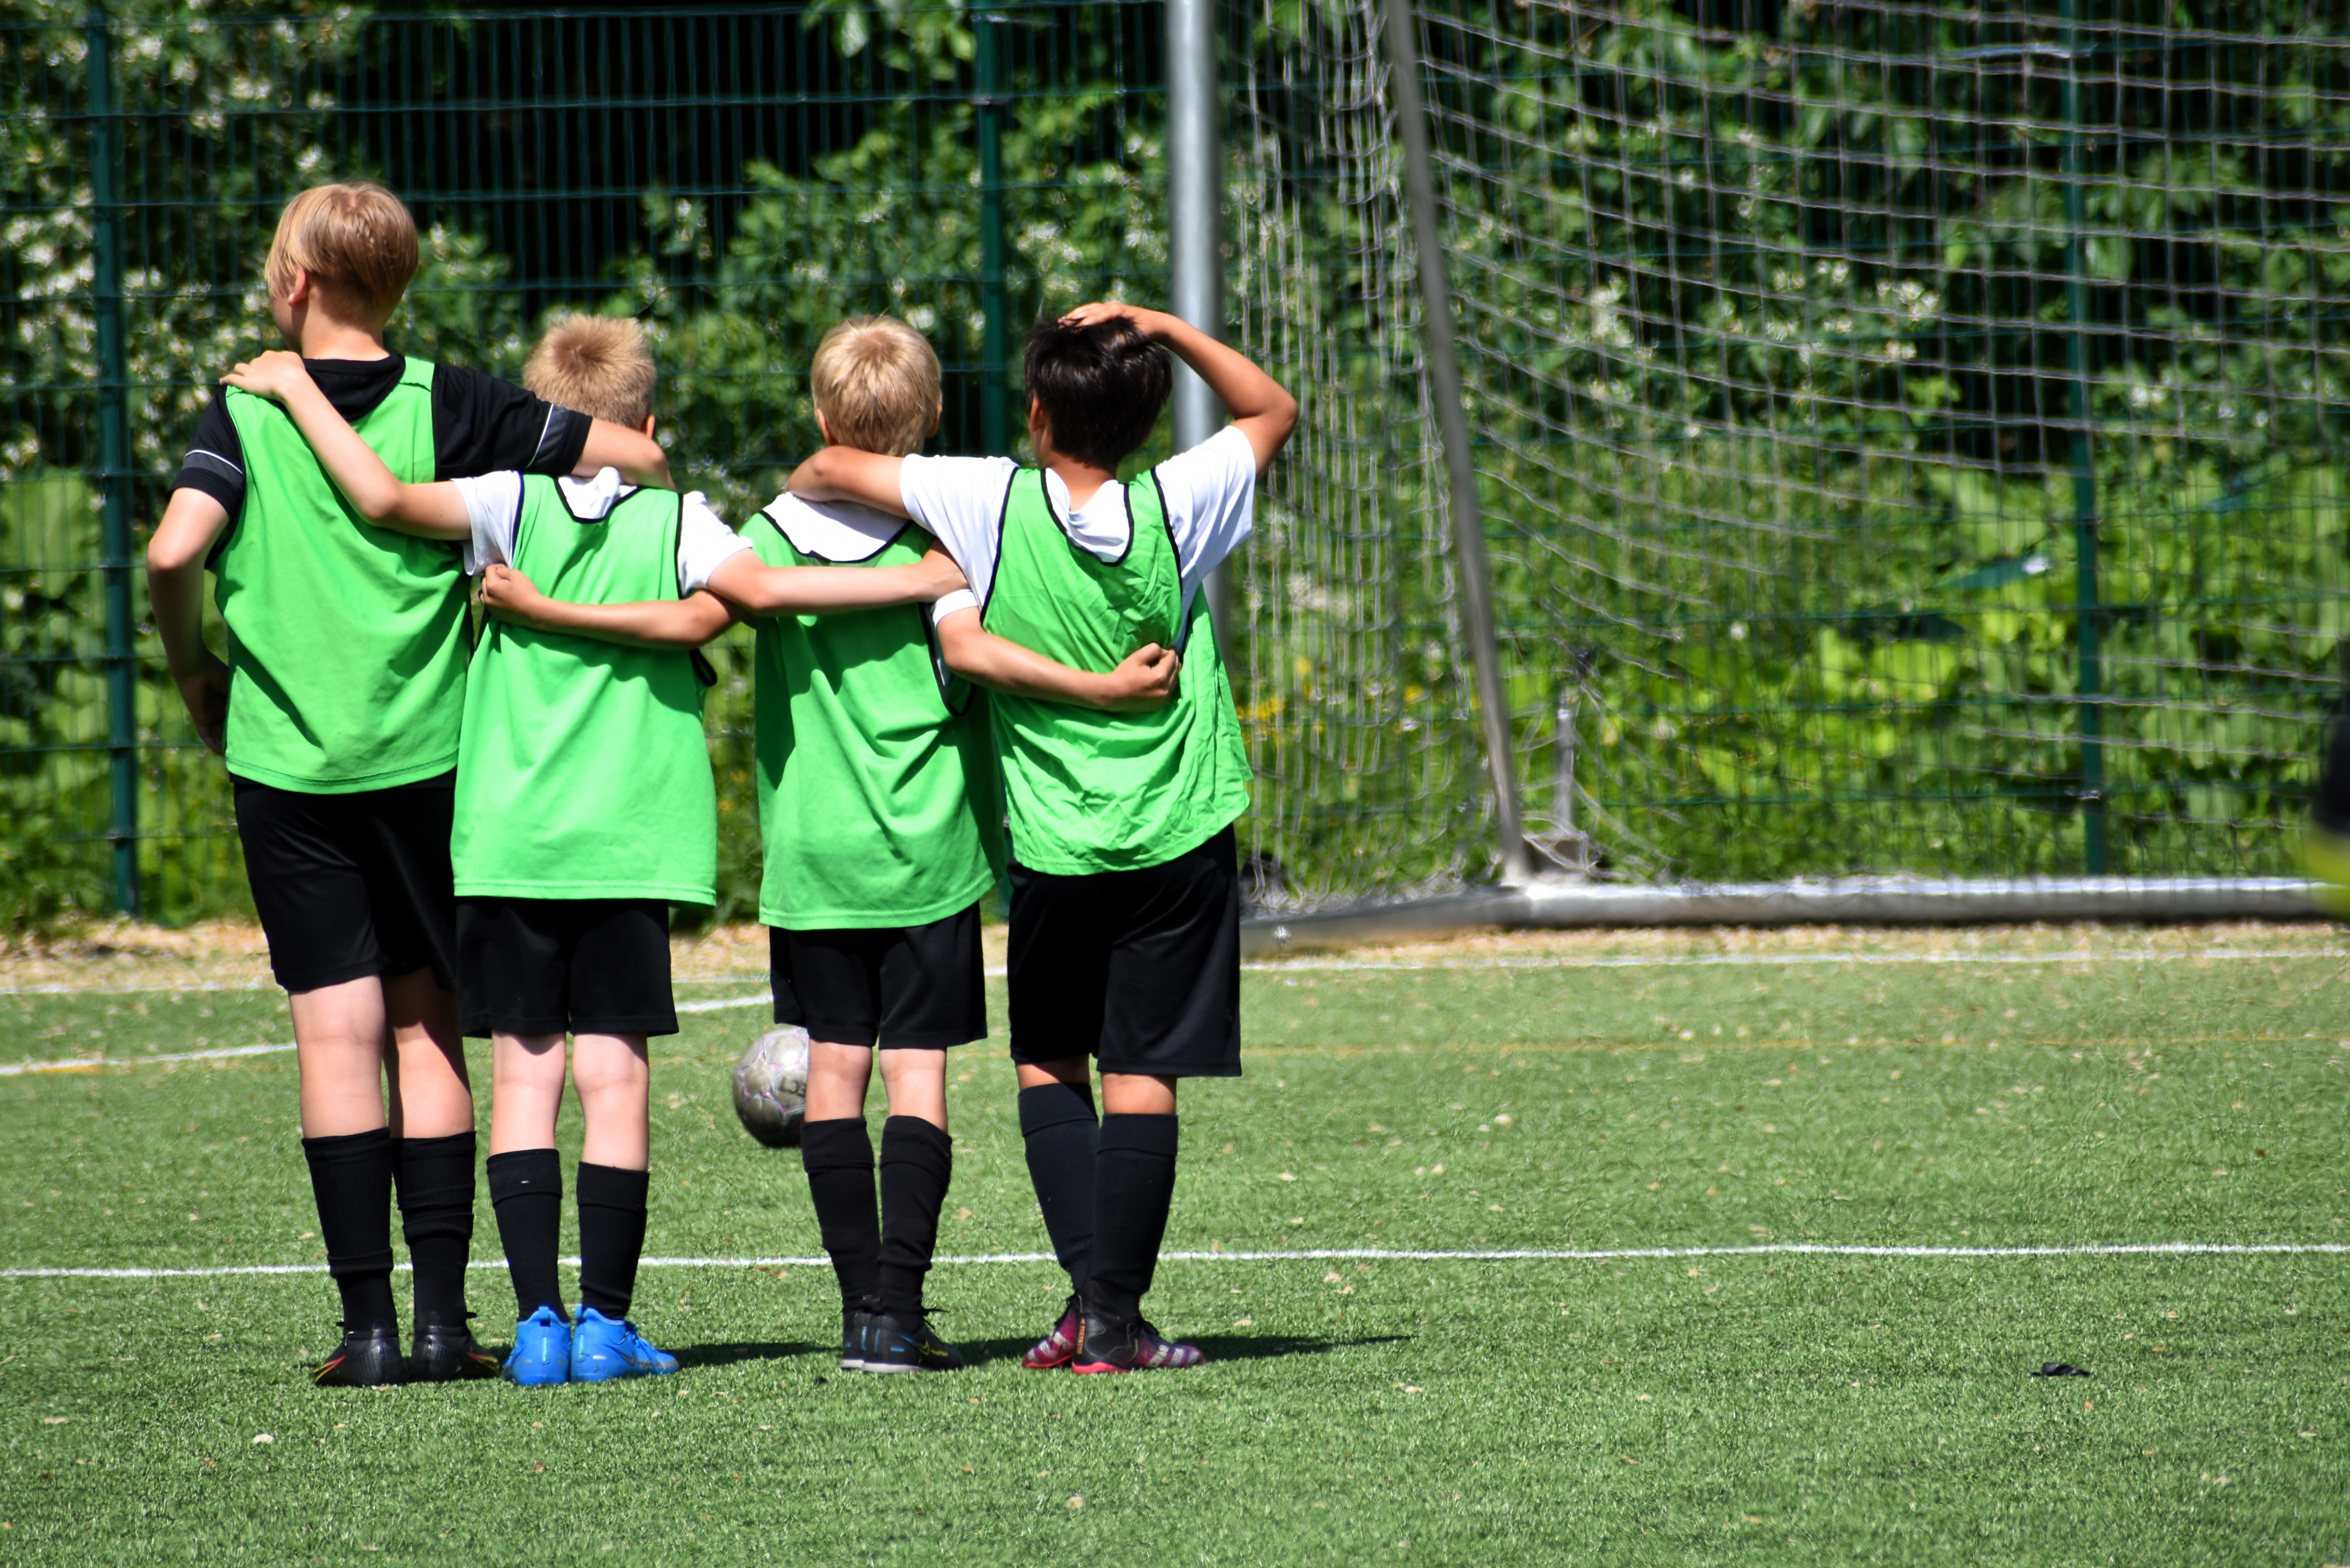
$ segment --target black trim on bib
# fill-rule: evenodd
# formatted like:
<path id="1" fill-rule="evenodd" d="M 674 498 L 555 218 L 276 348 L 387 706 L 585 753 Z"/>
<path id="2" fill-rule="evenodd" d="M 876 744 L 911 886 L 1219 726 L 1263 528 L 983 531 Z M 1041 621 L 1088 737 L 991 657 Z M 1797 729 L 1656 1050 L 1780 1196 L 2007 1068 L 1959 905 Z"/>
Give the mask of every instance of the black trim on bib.
<path id="1" fill-rule="evenodd" d="M 1171 515 L 1155 465 L 1148 473 L 1160 505 L 1162 525 L 1167 535 L 1177 578 L 1178 598 L 1177 614 L 1174 618 L 1175 651 L 1180 657 L 1187 651 L 1190 631 L 1189 607 L 1183 587 L 1180 550 L 1172 527 Z M 1129 523 L 1131 530 L 1131 512 L 1129 493 Z M 1214 628 L 1211 617 L 1211 637 Z"/>

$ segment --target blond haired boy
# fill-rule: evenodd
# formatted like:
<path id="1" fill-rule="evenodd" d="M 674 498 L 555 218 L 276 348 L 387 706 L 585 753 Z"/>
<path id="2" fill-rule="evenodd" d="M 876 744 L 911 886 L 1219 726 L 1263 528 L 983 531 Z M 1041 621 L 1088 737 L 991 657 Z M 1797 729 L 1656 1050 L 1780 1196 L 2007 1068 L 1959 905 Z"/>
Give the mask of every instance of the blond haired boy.
<path id="1" fill-rule="evenodd" d="M 233 389 L 205 408 L 148 552 L 150 591 L 165 658 L 205 746 L 225 753 L 250 884 L 278 983 L 288 991 L 299 1064 L 301 1127 L 328 1266 L 341 1296 L 344 1339 L 315 1380 L 350 1385 L 495 1375 L 466 1327 L 464 1274 L 474 1212 L 473 1105 L 458 1030 L 449 833 L 466 670 L 463 578 L 455 549 L 370 528 L 339 496 L 282 409 Z M 611 465 L 667 483 L 660 449 L 647 437 L 473 372 L 404 357 L 384 347 L 384 325 L 419 267 L 416 227 L 399 198 L 378 185 L 351 182 L 304 191 L 284 209 L 264 269 L 272 319 L 330 402 L 401 478 L 421 480 L 518 468 L 546 475 Z M 395 1181 L 414 1272 L 413 1343 L 404 1363 L 397 1336 L 389 1211 Z M 204 646 L 201 609 L 208 568 L 227 636 L 225 663 Z"/>

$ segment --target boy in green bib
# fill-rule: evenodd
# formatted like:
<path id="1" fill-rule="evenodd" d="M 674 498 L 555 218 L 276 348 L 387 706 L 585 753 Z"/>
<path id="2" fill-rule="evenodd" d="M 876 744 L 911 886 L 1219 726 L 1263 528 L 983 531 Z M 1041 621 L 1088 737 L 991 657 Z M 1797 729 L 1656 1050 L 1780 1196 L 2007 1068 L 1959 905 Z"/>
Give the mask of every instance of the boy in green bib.
<path id="1" fill-rule="evenodd" d="M 1073 1293 L 1057 1326 L 1027 1355 L 1025 1365 L 1097 1373 L 1197 1365 L 1199 1349 L 1163 1339 L 1141 1314 L 1174 1189 L 1179 1080 L 1239 1075 L 1237 876 L 1232 824 L 1247 805 L 1248 763 L 1202 592 L 1207 576 L 1251 531 L 1254 483 L 1295 427 L 1295 400 L 1247 359 L 1171 317 L 1119 305 L 1092 305 L 1033 330 L 1024 355 L 1034 468 L 1003 459 L 889 458 L 829 446 L 794 472 L 791 490 L 806 501 L 856 501 L 920 523 L 962 566 L 971 588 L 934 607 L 948 669 L 987 685 L 1011 833 L 1011 1041 L 1031 1179 Z M 1080 670 L 1103 672 L 1152 643 L 1175 649 L 1187 665 L 1173 701 L 1146 712 L 1112 712 L 1072 703 L 1011 661 L 1014 648 Z M 1117 468 L 1149 438 L 1172 382 L 1165 344 L 1223 400 L 1236 422 L 1206 442 L 1124 483 Z M 1106 1116 L 1097 1122 L 1090 1077 L 1098 1059 Z"/>
<path id="2" fill-rule="evenodd" d="M 226 754 L 246 869 L 277 982 L 288 992 L 299 1069 L 300 1122 L 328 1269 L 341 1297 L 344 1339 L 315 1380 L 363 1385 L 495 1375 L 466 1325 L 464 1278 L 474 1213 L 473 1108 L 458 1026 L 449 835 L 466 670 L 463 580 L 455 549 L 374 529 L 345 504 L 282 408 L 231 389 L 204 410 L 147 554 L 151 596 L 164 655 L 205 746 Z M 383 326 L 418 268 L 417 232 L 404 205 L 382 187 L 357 182 L 307 190 L 285 208 L 264 268 L 272 318 L 333 406 L 402 477 L 420 480 L 519 469 L 545 476 L 612 465 L 666 484 L 667 465 L 650 439 L 472 371 L 404 357 L 385 348 Z M 395 1186 L 414 1272 L 413 1338 L 404 1363 L 396 1332 L 389 1209 Z M 226 661 L 207 650 L 201 627 L 207 569 L 226 633 Z"/>
<path id="3" fill-rule="evenodd" d="M 519 1322 L 506 1375 L 527 1386 L 674 1372 L 677 1366 L 627 1319 L 646 1227 L 649 1152 L 649 1036 L 676 1032 L 667 941 L 668 906 L 713 901 L 716 817 L 694 649 L 728 625 L 731 611 L 707 589 L 726 581 L 737 600 L 766 610 L 929 601 L 962 580 L 945 558 L 858 576 L 767 569 L 698 496 L 629 487 L 609 470 L 579 483 L 507 472 L 436 484 L 400 483 L 318 391 L 292 355 L 272 355 L 236 372 L 233 383 L 281 399 L 358 513 L 403 533 L 464 543 L 470 569 L 501 578 L 507 598 L 530 599 L 536 582 L 570 599 L 563 627 L 507 606 L 491 624 L 469 680 L 453 818 L 458 970 L 464 1033 L 492 1038 L 491 1193 L 516 1293 Z M 575 317 L 554 324 L 525 368 L 525 384 L 650 435 L 654 369 L 634 322 Z M 567 1314 L 556 1272 L 563 1180 L 553 1139 L 567 1075 L 566 1035 L 586 1131 L 576 1182 L 581 1250 L 579 1313 Z"/>
<path id="4" fill-rule="evenodd" d="M 837 614 L 756 615 L 756 736 L 764 861 L 760 918 L 770 929 L 775 1020 L 806 1027 L 812 1038 L 803 1158 L 814 1210 L 841 1290 L 843 1369 L 889 1373 L 953 1368 L 961 1358 L 931 1327 L 922 1296 L 951 1169 L 943 1072 L 950 1049 L 985 1037 L 979 900 L 1003 871 L 1000 794 L 984 700 L 940 663 L 925 605 Z M 890 317 L 844 321 L 824 336 L 809 369 L 816 420 L 828 442 L 894 457 L 914 450 L 936 429 L 941 409 L 939 359 L 921 335 Z M 785 493 L 743 529 L 760 560 L 781 570 L 818 566 L 852 578 L 920 560 L 930 540 L 900 516 L 852 504 L 815 504 Z M 1027 680 L 1072 701 L 1106 707 L 1164 702 L 1177 661 L 1156 647 L 1102 676 L 1060 667 L 1005 644 Z M 864 1110 L 877 1054 L 889 1105 L 877 1160 Z"/>

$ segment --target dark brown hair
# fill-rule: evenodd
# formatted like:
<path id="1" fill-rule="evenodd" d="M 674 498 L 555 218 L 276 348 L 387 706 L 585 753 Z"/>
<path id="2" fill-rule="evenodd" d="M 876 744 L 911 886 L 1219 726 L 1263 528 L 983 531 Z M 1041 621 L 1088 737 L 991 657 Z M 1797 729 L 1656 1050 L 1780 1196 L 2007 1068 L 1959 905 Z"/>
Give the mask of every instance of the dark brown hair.
<path id="1" fill-rule="evenodd" d="M 1171 390 L 1171 364 L 1167 351 L 1125 320 L 1115 319 L 1078 327 L 1055 319 L 1037 322 L 1028 336 L 1024 360 L 1027 392 L 1042 407 L 1054 449 L 1068 457 L 1099 468 L 1111 469 L 1147 441 Z"/>

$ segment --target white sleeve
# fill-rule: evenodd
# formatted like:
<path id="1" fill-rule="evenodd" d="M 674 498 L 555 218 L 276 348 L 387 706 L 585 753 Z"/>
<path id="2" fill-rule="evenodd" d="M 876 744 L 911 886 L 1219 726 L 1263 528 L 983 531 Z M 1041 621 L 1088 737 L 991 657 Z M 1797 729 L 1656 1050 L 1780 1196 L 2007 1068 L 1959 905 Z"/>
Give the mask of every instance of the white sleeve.
<path id="1" fill-rule="evenodd" d="M 969 588 L 953 591 L 934 602 L 931 610 L 931 621 L 934 627 L 954 614 L 966 609 L 977 609 L 981 607 L 978 598 Z"/>
<path id="2" fill-rule="evenodd" d="M 677 557 L 677 574 L 681 597 L 705 587 L 715 570 L 734 553 L 754 548 L 750 540 L 732 531 L 708 504 L 702 493 L 690 493 L 683 499 Z"/>
<path id="3" fill-rule="evenodd" d="M 967 458 L 912 456 L 903 459 L 900 471 L 901 501 L 912 519 L 933 535 L 962 571 L 977 603 L 985 603 L 998 554 L 1004 495 L 1018 465 L 1007 457 Z"/>
<path id="4" fill-rule="evenodd" d="M 453 480 L 467 507 L 473 533 L 464 553 L 464 571 L 469 576 L 479 575 L 492 564 L 511 564 L 517 534 L 523 493 L 523 475 L 516 472 L 507 471 L 477 477 Z"/>
<path id="5" fill-rule="evenodd" d="M 1178 556 L 1186 598 L 1252 534 L 1257 462 L 1253 448 L 1246 434 L 1229 425 L 1208 441 L 1159 464 L 1156 471 Z"/>

